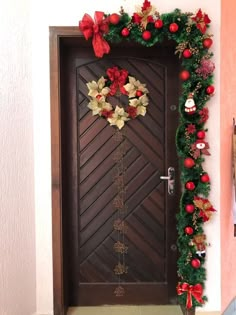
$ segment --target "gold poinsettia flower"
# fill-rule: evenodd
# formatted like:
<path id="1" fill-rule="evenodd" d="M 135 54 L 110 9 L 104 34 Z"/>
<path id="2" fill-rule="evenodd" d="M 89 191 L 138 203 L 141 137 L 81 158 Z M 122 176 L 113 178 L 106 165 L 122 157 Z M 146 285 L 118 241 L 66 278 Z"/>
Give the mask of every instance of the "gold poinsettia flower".
<path id="1" fill-rule="evenodd" d="M 128 93 L 129 97 L 136 97 L 136 94 L 137 90 L 141 91 L 143 93 L 148 93 L 148 91 L 146 87 L 146 84 L 142 84 L 139 80 L 137 80 L 133 77 L 129 76 L 129 83 L 128 83 L 125 85 L 124 86 L 125 89 Z"/>
<path id="2" fill-rule="evenodd" d="M 89 82 L 86 84 L 89 90 L 89 91 L 88 95 L 92 97 L 96 97 L 98 95 L 107 96 L 110 91 L 111 90 L 107 87 L 105 87 L 106 80 L 102 77 L 97 81 L 98 82 L 94 81 Z"/>
<path id="3" fill-rule="evenodd" d="M 89 101 L 88 108 L 92 110 L 92 115 L 101 115 L 101 113 L 103 110 L 110 111 L 112 110 L 112 105 L 109 103 L 105 102 L 105 98 L 103 97 L 102 97 L 98 100 L 97 98 L 93 98 L 90 102 Z"/>
<path id="4" fill-rule="evenodd" d="M 143 95 L 137 99 L 138 98 L 132 99 L 129 101 L 129 105 L 137 108 L 137 115 L 140 115 L 145 116 L 146 114 L 146 107 L 148 104 L 148 98 L 146 94 Z"/>
<path id="5" fill-rule="evenodd" d="M 115 110 L 112 117 L 107 119 L 111 126 L 114 125 L 118 127 L 118 129 L 120 129 L 124 127 L 125 121 L 131 120 L 128 118 L 128 114 L 129 113 L 125 112 L 124 108 L 120 108 L 119 106 L 116 106 Z"/>

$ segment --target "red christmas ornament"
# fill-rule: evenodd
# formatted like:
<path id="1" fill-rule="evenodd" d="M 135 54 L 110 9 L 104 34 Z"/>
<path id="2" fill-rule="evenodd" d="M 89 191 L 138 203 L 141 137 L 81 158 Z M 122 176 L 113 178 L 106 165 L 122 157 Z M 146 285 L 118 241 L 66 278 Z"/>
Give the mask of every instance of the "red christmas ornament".
<path id="1" fill-rule="evenodd" d="M 109 18 L 109 22 L 114 25 L 117 25 L 120 21 L 120 15 L 116 14 L 118 13 L 114 13 L 110 15 Z"/>
<path id="2" fill-rule="evenodd" d="M 214 93 L 215 89 L 213 85 L 211 85 L 206 88 L 206 93 L 210 95 Z"/>
<path id="3" fill-rule="evenodd" d="M 192 55 L 192 51 L 191 53 L 190 49 L 185 49 L 183 52 L 183 57 L 186 58 L 190 58 Z"/>
<path id="4" fill-rule="evenodd" d="M 180 75 L 180 79 L 184 81 L 188 80 L 190 78 L 190 74 L 189 71 L 185 70 L 181 71 Z"/>
<path id="5" fill-rule="evenodd" d="M 207 38 L 203 40 L 203 47 L 206 48 L 210 48 L 213 43 L 213 40 L 211 38 Z"/>
<path id="6" fill-rule="evenodd" d="M 154 26 L 155 24 L 155 28 L 159 29 L 163 27 L 163 21 L 161 19 L 157 19 L 159 20 L 156 20 Z"/>
<path id="7" fill-rule="evenodd" d="M 143 94 L 143 92 L 139 90 L 136 91 L 136 96 L 139 97 L 141 97 Z"/>
<path id="8" fill-rule="evenodd" d="M 208 174 L 206 173 L 202 175 L 200 179 L 201 179 L 201 182 L 206 183 L 210 181 L 210 178 Z"/>
<path id="9" fill-rule="evenodd" d="M 204 139 L 205 137 L 205 131 L 203 130 L 201 130 L 197 132 L 197 138 L 200 139 Z"/>
<path id="10" fill-rule="evenodd" d="M 172 33 L 174 33 L 178 31 L 179 27 L 177 23 L 171 23 L 169 26 L 169 31 Z"/>
<path id="11" fill-rule="evenodd" d="M 186 189 L 191 191 L 195 189 L 195 186 L 194 182 L 190 182 L 192 181 L 188 182 L 185 184 Z"/>
<path id="12" fill-rule="evenodd" d="M 196 259 L 192 259 L 191 262 L 191 266 L 196 269 L 198 269 L 201 265 L 201 264 L 200 260 L 195 258 Z"/>
<path id="13" fill-rule="evenodd" d="M 195 211 L 195 206 L 192 204 L 188 204 L 185 206 L 185 210 L 186 212 L 191 214 L 192 213 Z"/>
<path id="14" fill-rule="evenodd" d="M 124 37 L 128 37 L 130 33 L 130 30 L 127 28 L 123 28 L 121 32 L 122 36 Z"/>
<path id="15" fill-rule="evenodd" d="M 151 32 L 147 30 L 145 30 L 142 34 L 142 38 L 146 41 L 150 40 L 152 35 L 151 36 Z"/>
<path id="16" fill-rule="evenodd" d="M 187 226 L 186 228 L 185 226 L 185 233 L 188 235 L 192 235 L 194 231 L 192 227 L 191 226 Z"/>
<path id="17" fill-rule="evenodd" d="M 184 166 L 187 168 L 192 168 L 195 164 L 195 163 L 193 159 L 188 157 L 188 159 L 187 157 L 184 161 Z"/>

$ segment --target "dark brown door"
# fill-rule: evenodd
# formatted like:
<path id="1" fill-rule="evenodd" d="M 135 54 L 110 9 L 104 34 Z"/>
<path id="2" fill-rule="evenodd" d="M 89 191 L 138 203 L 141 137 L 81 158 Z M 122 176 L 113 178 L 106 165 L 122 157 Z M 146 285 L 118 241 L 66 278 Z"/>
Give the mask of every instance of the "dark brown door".
<path id="1" fill-rule="evenodd" d="M 178 121 L 178 98 L 179 84 L 178 80 L 179 64 L 171 45 L 157 47 L 152 49 L 131 46 L 113 47 L 110 55 L 101 59 L 94 58 L 91 48 L 75 47 L 65 44 L 61 58 L 62 142 L 63 198 L 64 258 L 66 265 L 66 282 L 68 286 L 69 305 L 134 304 L 170 304 L 175 303 L 177 275 L 176 224 L 175 216 L 178 210 L 179 196 L 179 180 L 178 163 L 175 147 L 175 134 Z M 121 297 L 115 296 L 114 291 L 117 286 L 118 279 L 114 272 L 114 268 L 117 263 L 117 255 L 112 247 L 118 236 L 113 227 L 115 213 L 113 202 L 117 192 L 113 179 L 115 164 L 113 155 L 118 145 L 113 136 L 115 130 L 106 121 L 97 116 L 93 116 L 87 106 L 89 99 L 86 83 L 93 80 L 97 81 L 111 65 L 124 68 L 137 79 L 146 84 L 149 91 L 149 103 L 146 116 L 128 122 L 125 127 L 125 155 L 124 162 L 126 167 L 125 182 L 127 187 L 126 198 L 127 212 L 125 220 L 129 228 L 124 238 L 129 250 L 125 257 L 129 272 L 121 277 L 122 285 L 125 289 L 125 294 Z M 167 174 L 168 166 L 175 168 L 175 195 L 168 195 L 167 182 L 159 177 Z"/>

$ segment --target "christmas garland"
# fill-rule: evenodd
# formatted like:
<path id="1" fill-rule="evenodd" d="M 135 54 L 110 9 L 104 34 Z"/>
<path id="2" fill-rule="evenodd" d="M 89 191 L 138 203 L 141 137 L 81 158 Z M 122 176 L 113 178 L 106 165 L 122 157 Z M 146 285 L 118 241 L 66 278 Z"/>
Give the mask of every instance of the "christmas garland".
<path id="1" fill-rule="evenodd" d="M 150 47 L 166 39 L 176 41 L 176 52 L 182 60 L 182 70 L 179 77 L 183 81 L 182 88 L 182 94 L 179 101 L 180 122 L 176 134 L 176 145 L 181 167 L 181 182 L 183 186 L 183 191 L 180 203 L 180 210 L 177 215 L 178 245 L 179 252 L 178 267 L 179 282 L 177 286 L 177 292 L 180 304 L 185 305 L 187 309 L 197 306 L 202 306 L 208 298 L 203 294 L 206 277 L 205 260 L 207 243 L 204 231 L 204 225 L 211 217 L 215 210 L 208 199 L 210 188 L 210 179 L 207 173 L 203 168 L 204 156 L 210 155 L 208 143 L 206 137 L 207 130 L 205 124 L 208 118 L 208 108 L 205 106 L 214 93 L 213 78 L 214 64 L 212 60 L 213 53 L 208 50 L 213 43 L 212 36 L 207 31 L 211 20 L 200 8 L 197 13 L 183 13 L 178 8 L 170 13 L 160 14 L 150 2 L 145 0 L 142 7 L 138 7 L 135 13 L 130 17 L 122 7 L 120 12 L 106 15 L 102 12 L 95 12 L 94 21 L 87 13 L 79 23 L 79 27 L 86 39 L 92 38 L 92 43 L 96 57 L 102 57 L 104 53 L 109 53 L 110 49 L 108 42 L 118 43 L 124 40 L 134 41 L 146 47 Z"/>
<path id="2" fill-rule="evenodd" d="M 146 114 L 146 108 L 148 104 L 148 99 L 147 95 L 148 91 L 145 84 L 140 83 L 140 81 L 133 77 L 129 75 L 128 71 L 124 69 L 120 69 L 117 67 L 113 67 L 106 70 L 107 76 L 99 78 L 97 82 L 95 81 L 88 82 L 87 85 L 89 91 L 88 95 L 92 98 L 87 107 L 92 110 L 92 115 L 98 115 L 104 118 L 109 122 L 111 126 L 115 126 L 119 129 L 123 128 L 125 124 L 128 120 L 133 119 L 140 115 L 145 116 Z M 120 95 L 122 94 L 128 96 L 129 102 L 129 106 L 127 106 L 127 109 L 123 108 L 120 104 L 113 109 L 113 107 L 107 100 L 108 96 Z"/>

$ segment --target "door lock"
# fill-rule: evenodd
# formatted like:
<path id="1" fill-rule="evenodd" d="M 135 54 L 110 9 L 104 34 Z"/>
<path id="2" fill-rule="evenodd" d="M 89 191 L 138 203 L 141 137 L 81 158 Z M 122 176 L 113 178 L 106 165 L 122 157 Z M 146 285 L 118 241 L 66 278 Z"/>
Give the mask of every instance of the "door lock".
<path id="1" fill-rule="evenodd" d="M 160 179 L 163 180 L 167 180 L 168 182 L 168 194 L 170 195 L 174 195 L 175 191 L 175 169 L 173 167 L 169 167 L 168 170 L 168 176 L 160 176 Z"/>

